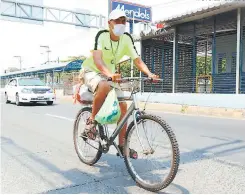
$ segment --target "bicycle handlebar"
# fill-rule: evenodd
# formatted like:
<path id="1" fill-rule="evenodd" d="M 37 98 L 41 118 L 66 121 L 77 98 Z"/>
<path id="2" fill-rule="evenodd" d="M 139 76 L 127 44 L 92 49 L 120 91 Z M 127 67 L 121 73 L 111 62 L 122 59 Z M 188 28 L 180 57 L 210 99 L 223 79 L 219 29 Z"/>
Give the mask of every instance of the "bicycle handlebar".
<path id="1" fill-rule="evenodd" d="M 125 78 L 117 79 L 116 81 L 121 83 L 124 82 L 128 82 L 137 80 L 150 81 L 163 81 L 163 79 L 154 79 L 146 77 L 123 77 Z M 112 78 L 110 77 L 106 80 L 108 81 L 112 81 Z"/>

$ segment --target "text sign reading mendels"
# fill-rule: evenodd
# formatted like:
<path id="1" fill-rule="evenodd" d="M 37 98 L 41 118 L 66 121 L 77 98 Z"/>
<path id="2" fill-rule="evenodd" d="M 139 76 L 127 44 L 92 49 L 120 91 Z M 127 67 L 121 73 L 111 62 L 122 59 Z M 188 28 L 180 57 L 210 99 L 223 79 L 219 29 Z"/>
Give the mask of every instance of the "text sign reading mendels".
<path id="1" fill-rule="evenodd" d="M 151 7 L 147 7 L 142 5 L 136 4 L 135 4 L 128 2 L 116 0 L 111 0 L 111 10 L 118 9 L 119 9 L 126 12 L 125 13 L 127 16 L 129 20 L 133 20 L 134 17 L 134 20 L 138 21 L 151 22 L 152 20 L 152 12 Z"/>

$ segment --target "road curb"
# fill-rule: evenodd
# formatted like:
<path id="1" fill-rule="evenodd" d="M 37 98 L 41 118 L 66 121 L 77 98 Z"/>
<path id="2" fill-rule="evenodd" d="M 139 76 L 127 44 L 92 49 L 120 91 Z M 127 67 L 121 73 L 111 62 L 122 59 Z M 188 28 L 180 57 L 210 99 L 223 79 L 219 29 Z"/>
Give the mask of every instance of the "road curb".
<path id="1" fill-rule="evenodd" d="M 211 116 L 228 118 L 245 119 L 245 109 L 235 109 L 225 108 L 205 107 L 196 106 L 184 105 L 171 104 L 155 103 L 147 103 L 146 108 L 147 109 L 151 110 L 167 112 L 171 112 L 189 115 L 207 116 Z M 140 108 L 142 108 L 146 105 L 145 104 L 144 102 L 140 102 L 139 105 Z"/>
<path id="2" fill-rule="evenodd" d="M 245 109 L 238 109 L 226 108 L 206 107 L 196 106 L 184 105 L 174 104 L 154 103 L 150 103 L 148 102 L 146 106 L 146 110 L 156 111 L 167 112 L 176 113 L 186 115 L 207 116 L 219 117 L 224 118 L 245 119 Z M 72 96 L 64 96 L 66 97 L 61 97 L 56 99 L 60 102 L 68 102 L 73 103 L 73 99 Z M 145 105 L 145 102 L 138 102 L 139 108 L 143 109 Z M 127 104 L 130 105 L 132 101 L 128 101 Z"/>

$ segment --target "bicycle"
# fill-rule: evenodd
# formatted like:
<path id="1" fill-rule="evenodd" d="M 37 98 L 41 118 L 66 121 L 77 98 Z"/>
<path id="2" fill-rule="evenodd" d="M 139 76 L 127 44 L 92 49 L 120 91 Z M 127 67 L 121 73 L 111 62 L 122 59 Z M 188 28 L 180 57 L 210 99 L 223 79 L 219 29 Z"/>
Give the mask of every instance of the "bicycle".
<path id="1" fill-rule="evenodd" d="M 98 143 L 98 147 L 92 146 L 92 144 L 87 144 L 96 150 L 96 154 L 92 156 L 92 159 L 85 158 L 83 153 L 79 149 L 78 139 L 80 136 L 82 140 L 86 142 L 89 139 L 77 131 L 80 129 L 78 127 L 81 116 L 86 112 L 92 113 L 92 100 L 84 103 L 86 105 L 78 113 L 75 120 L 74 125 L 73 136 L 75 149 L 78 156 L 80 160 L 84 163 L 88 165 L 94 165 L 101 157 L 103 153 L 107 153 L 109 150 L 111 145 L 114 145 L 120 157 L 124 159 L 126 166 L 127 170 L 131 176 L 138 186 L 146 190 L 154 192 L 159 191 L 167 187 L 174 179 L 178 171 L 179 163 L 179 150 L 177 141 L 173 132 L 171 128 L 164 120 L 159 117 L 145 112 L 145 108 L 142 110 L 140 110 L 137 104 L 136 98 L 136 94 L 140 91 L 137 87 L 133 86 L 130 98 L 133 97 L 131 106 L 128 109 L 126 114 L 117 126 L 110 137 L 109 134 L 107 125 L 97 124 L 96 128 L 98 132 L 97 135 L 98 135 L 96 143 Z M 143 126 L 146 120 L 152 121 L 158 124 L 162 128 L 162 132 L 166 133 L 168 138 L 170 141 L 170 149 L 173 154 L 169 156 L 172 160 L 170 171 L 168 173 L 166 178 L 159 183 L 155 184 L 148 183 L 139 176 L 140 172 L 136 172 L 135 168 L 139 166 L 133 167 L 131 160 L 129 156 L 129 149 L 130 139 L 132 134 L 135 130 L 141 146 L 143 150 L 143 155 L 147 156 L 156 152 L 153 148 L 153 144 L 151 145 L 149 140 L 147 137 L 147 141 L 149 145 L 149 149 L 146 149 L 145 145 L 142 144 L 142 141 L 139 137 L 139 126 L 141 122 Z M 120 150 L 114 141 L 120 132 L 121 129 L 128 120 L 131 115 L 133 116 L 133 121 L 130 122 L 128 126 L 125 138 L 125 142 L 124 149 L 122 154 Z M 124 78 L 120 79 L 120 83 L 128 82 L 141 81 L 152 81 L 150 78 L 144 78 L 134 77 L 132 78 Z M 125 97 L 118 97 L 119 102 L 121 101 L 130 100 Z M 157 173 L 153 175 L 156 177 Z M 145 132 L 145 128 L 143 127 L 143 128 Z M 133 161 L 137 161 L 137 159 Z"/>

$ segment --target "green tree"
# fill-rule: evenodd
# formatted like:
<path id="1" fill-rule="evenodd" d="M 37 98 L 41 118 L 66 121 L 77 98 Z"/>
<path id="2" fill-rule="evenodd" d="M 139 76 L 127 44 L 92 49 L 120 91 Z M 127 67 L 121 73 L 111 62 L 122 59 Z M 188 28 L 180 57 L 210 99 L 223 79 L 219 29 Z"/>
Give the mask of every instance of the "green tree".
<path id="1" fill-rule="evenodd" d="M 124 61 L 118 64 L 117 67 L 117 69 L 120 65 L 120 71 L 122 75 L 122 77 L 131 77 L 131 61 L 130 59 L 125 61 Z M 140 72 L 134 64 L 133 69 L 133 75 L 134 77 L 138 77 L 140 76 Z"/>
<path id="2" fill-rule="evenodd" d="M 197 56 L 196 63 L 196 74 L 199 75 L 205 75 L 205 68 L 206 70 L 206 75 L 210 75 L 211 73 L 212 62 L 212 58 L 211 56 L 207 56 L 207 64 L 205 64 L 205 56 Z"/>
<path id="3" fill-rule="evenodd" d="M 78 60 L 84 60 L 87 58 L 85 56 L 81 55 L 79 56 L 70 56 L 66 59 L 65 60 L 61 60 L 61 62 L 68 62 Z"/>

